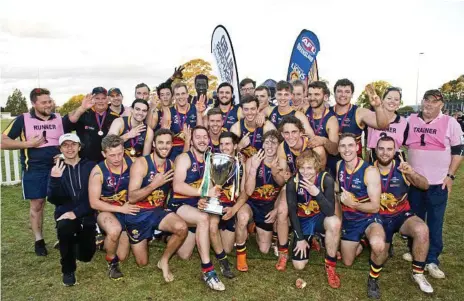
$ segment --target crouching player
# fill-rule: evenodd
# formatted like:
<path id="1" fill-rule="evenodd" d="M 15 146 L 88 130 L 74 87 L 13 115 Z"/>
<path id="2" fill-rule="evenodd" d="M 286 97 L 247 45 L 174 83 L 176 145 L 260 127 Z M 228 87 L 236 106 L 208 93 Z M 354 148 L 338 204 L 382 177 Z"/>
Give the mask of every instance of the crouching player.
<path id="1" fill-rule="evenodd" d="M 256 237 L 259 248 L 262 253 L 268 253 L 272 242 L 273 225 L 276 219 L 277 211 L 276 200 L 281 187 L 285 182 L 283 175 L 282 177 L 277 154 L 277 148 L 281 141 L 280 135 L 276 130 L 272 130 L 263 135 L 263 149 L 248 159 L 246 163 L 247 179 L 245 185 L 245 193 L 250 196 L 248 202 L 241 207 L 237 214 L 236 237 L 237 267 L 238 271 L 248 271 L 246 256 L 247 225 L 252 220 L 256 223 Z"/>
<path id="2" fill-rule="evenodd" d="M 162 270 L 165 281 L 170 282 L 175 280 L 169 269 L 168 262 L 170 258 L 176 251 L 184 241 L 187 235 L 187 225 L 178 215 L 168 209 L 164 209 L 167 196 L 171 188 L 171 182 L 173 178 L 174 168 L 172 161 L 167 158 L 171 150 L 172 146 L 173 133 L 167 129 L 159 129 L 155 134 L 153 143 L 154 151 L 152 154 L 136 159 L 135 163 L 131 166 L 128 201 L 132 204 L 135 204 L 141 208 L 141 211 L 135 215 L 130 215 L 126 216 L 126 231 L 137 263 L 140 267 L 148 264 L 148 240 L 152 238 L 153 229 L 173 233 L 157 266 Z"/>
<path id="3" fill-rule="evenodd" d="M 325 234 L 326 257 L 325 258 L 325 270 L 327 274 L 329 284 L 332 288 L 336 288 L 340 287 L 340 279 L 335 270 L 336 262 L 336 253 L 338 249 L 341 227 L 341 221 L 335 214 L 334 180 L 329 173 L 323 171 L 320 160 L 319 155 L 312 150 L 306 150 L 297 157 L 296 162 L 298 173 L 289 180 L 286 185 L 286 192 L 289 216 L 294 231 L 292 263 L 296 270 L 300 270 L 304 268 L 308 262 L 311 236 L 317 234 Z"/>
<path id="4" fill-rule="evenodd" d="M 374 164 L 380 170 L 382 192 L 380 200 L 380 214 L 386 235 L 387 250 L 392 241 L 393 235 L 397 232 L 412 238 L 413 242 L 412 249 L 413 260 L 412 265 L 412 278 L 418 285 L 421 290 L 426 293 L 433 293 L 433 289 L 423 274 L 429 247 L 429 233 L 428 228 L 424 221 L 410 212 L 410 205 L 408 199 L 408 192 L 410 183 L 415 187 L 422 190 L 427 190 L 429 186 L 427 179 L 423 176 L 414 171 L 412 167 L 406 162 L 402 161 L 402 156 L 399 156 L 401 162 L 395 161 L 395 141 L 392 137 L 386 136 L 380 138 L 377 144 L 376 151 L 377 160 Z"/>

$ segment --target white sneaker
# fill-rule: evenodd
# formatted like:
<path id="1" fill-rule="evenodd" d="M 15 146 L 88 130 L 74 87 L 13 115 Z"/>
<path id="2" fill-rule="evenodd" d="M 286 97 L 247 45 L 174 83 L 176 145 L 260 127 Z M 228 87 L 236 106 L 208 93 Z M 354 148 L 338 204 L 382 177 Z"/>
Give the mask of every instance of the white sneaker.
<path id="1" fill-rule="evenodd" d="M 412 274 L 412 278 L 416 283 L 419 287 L 422 292 L 430 294 L 434 291 L 432 287 L 423 274 Z"/>
<path id="2" fill-rule="evenodd" d="M 437 279 L 441 279 L 445 278 L 445 276 L 444 272 L 440 270 L 438 266 L 434 263 L 430 263 L 432 264 L 426 264 L 425 269 L 425 270 L 429 272 L 429 273 L 432 277 Z"/>
<path id="3" fill-rule="evenodd" d="M 275 256 L 278 257 L 279 255 L 278 247 L 277 244 L 273 243 L 271 244 L 271 248 Z"/>
<path id="4" fill-rule="evenodd" d="M 213 270 L 209 272 L 203 274 L 203 279 L 210 288 L 214 290 L 220 291 L 224 291 L 225 289 L 225 285 L 221 282 L 217 276 L 216 272 Z"/>
<path id="5" fill-rule="evenodd" d="M 402 256 L 403 260 L 410 262 L 414 261 L 413 260 L 412 254 L 408 252 L 406 254 L 405 252 Z"/>

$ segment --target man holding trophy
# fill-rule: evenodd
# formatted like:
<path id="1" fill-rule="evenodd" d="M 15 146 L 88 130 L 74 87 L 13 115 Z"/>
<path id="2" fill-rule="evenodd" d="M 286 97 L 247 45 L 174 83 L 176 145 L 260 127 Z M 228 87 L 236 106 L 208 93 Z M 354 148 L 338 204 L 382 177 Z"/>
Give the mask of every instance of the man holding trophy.
<path id="1" fill-rule="evenodd" d="M 211 289 L 221 291 L 225 290 L 225 286 L 218 278 L 210 259 L 209 251 L 210 247 L 209 229 L 210 225 L 210 221 L 209 214 L 201 211 L 197 208 L 199 200 L 202 195 L 200 189 L 205 173 L 205 153 L 209 145 L 209 138 L 207 129 L 202 126 L 197 126 L 192 129 L 191 136 L 192 145 L 189 151 L 178 155 L 175 162 L 175 168 L 173 180 L 173 188 L 172 195 L 169 202 L 169 209 L 177 213 L 187 224 L 190 228 L 187 238 L 176 253 L 183 259 L 187 259 L 191 257 L 196 242 L 201 260 L 203 279 Z M 217 187 L 212 187 L 207 191 L 206 196 L 213 197 L 217 197 L 221 194 Z"/>
<path id="2" fill-rule="evenodd" d="M 228 278 L 236 277 L 230 269 L 230 265 L 226 255 L 232 251 L 235 241 L 235 214 L 246 201 L 248 196 L 245 193 L 245 180 L 243 166 L 239 166 L 239 160 L 236 156 L 238 144 L 238 138 L 233 132 L 222 132 L 219 138 L 221 153 L 210 153 L 207 157 L 209 168 L 209 174 L 205 174 L 204 186 L 211 183 L 221 188 L 221 194 L 218 199 L 213 198 L 207 199 L 202 199 L 199 201 L 198 208 L 206 212 L 210 213 L 210 234 L 211 244 L 215 252 L 217 258 L 220 264 L 222 274 Z"/>

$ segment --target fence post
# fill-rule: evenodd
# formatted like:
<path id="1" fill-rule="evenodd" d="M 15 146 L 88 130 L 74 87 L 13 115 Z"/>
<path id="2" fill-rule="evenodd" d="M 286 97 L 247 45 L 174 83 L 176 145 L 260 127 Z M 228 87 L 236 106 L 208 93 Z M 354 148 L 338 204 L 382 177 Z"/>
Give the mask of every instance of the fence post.
<path id="1" fill-rule="evenodd" d="M 19 182 L 18 183 L 21 181 L 19 172 L 18 155 L 19 150 L 14 150 L 13 152 L 13 156 L 14 174 L 15 182 Z"/>
<path id="2" fill-rule="evenodd" d="M 10 170 L 11 172 L 10 163 L 10 151 L 8 150 L 4 150 L 5 167 L 6 181 L 8 183 L 12 182 L 11 181 L 11 175 Z"/>

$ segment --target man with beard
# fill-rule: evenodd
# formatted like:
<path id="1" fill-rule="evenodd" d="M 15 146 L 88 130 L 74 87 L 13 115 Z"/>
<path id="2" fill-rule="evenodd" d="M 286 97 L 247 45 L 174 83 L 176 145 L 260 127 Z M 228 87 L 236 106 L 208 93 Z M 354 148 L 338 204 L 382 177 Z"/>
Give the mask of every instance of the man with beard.
<path id="1" fill-rule="evenodd" d="M 223 127 L 228 130 L 238 121 L 242 118 L 242 111 L 241 107 L 233 104 L 233 100 L 234 100 L 233 96 L 234 92 L 232 85 L 226 82 L 223 82 L 218 86 L 217 91 L 217 96 L 218 100 L 214 107 L 219 107 L 223 115 Z"/>
<path id="2" fill-rule="evenodd" d="M 388 114 L 382 105 L 379 97 L 375 95 L 374 88 L 369 85 L 366 90 L 372 107 L 374 108 L 374 112 L 368 109 L 359 107 L 350 103 L 354 92 L 354 85 L 349 79 L 339 79 L 334 86 L 334 90 L 336 105 L 330 108 L 334 113 L 338 121 L 339 127 L 339 134 L 346 133 L 352 133 L 356 136 L 357 146 L 357 156 L 362 157 L 362 150 L 361 135 L 366 125 L 373 128 L 380 129 L 387 129 L 389 124 Z M 337 162 L 341 159 L 340 155 L 334 156 L 329 154 L 328 161 L 328 168 L 333 171 L 335 170 Z"/>
<path id="3" fill-rule="evenodd" d="M 338 150 L 339 128 L 337 120 L 333 112 L 325 107 L 325 102 L 330 98 L 330 92 L 325 83 L 320 81 L 316 81 L 308 84 L 308 96 L 309 104 L 304 106 L 303 107 L 305 114 L 310 122 L 311 127 L 314 132 L 315 136 L 310 139 L 310 147 L 314 147 L 323 146 L 327 153 L 333 155 L 338 154 Z"/>
<path id="4" fill-rule="evenodd" d="M 206 108 L 204 103 L 206 98 L 202 95 L 195 106 L 188 103 L 188 89 L 185 83 L 178 83 L 173 87 L 175 103 L 174 107 L 164 108 L 163 115 L 163 128 L 168 128 L 174 133 L 173 146 L 169 159 L 174 160 L 180 153 L 189 151 L 190 146 L 190 129 L 198 125 L 203 125 L 203 119 L 202 114 Z"/>
<path id="5" fill-rule="evenodd" d="M 302 124 L 304 129 L 304 133 L 313 138 L 314 133 L 310 126 L 307 118 L 302 112 L 298 112 L 294 110 L 290 104 L 291 96 L 292 98 L 293 87 L 291 84 L 285 81 L 279 81 L 276 86 L 276 98 L 278 103 L 278 107 L 268 107 L 265 112 L 265 114 L 274 125 L 277 129 L 281 125 L 282 119 L 286 116 L 293 116 L 298 119 L 299 119 Z"/>
<path id="6" fill-rule="evenodd" d="M 412 269 L 412 278 L 424 293 L 433 293 L 433 289 L 423 274 L 429 246 L 429 233 L 427 225 L 410 211 L 410 205 L 408 199 L 408 192 L 410 183 L 419 189 L 426 191 L 429 187 L 427 179 L 423 176 L 414 171 L 414 169 L 400 157 L 400 161 L 394 160 L 395 152 L 395 141 L 393 137 L 386 136 L 380 138 L 377 143 L 376 152 L 376 156 L 377 160 L 374 164 L 379 170 L 381 177 L 381 185 L 382 191 L 380 205 L 380 214 L 386 235 L 387 250 L 392 241 L 393 235 L 397 232 L 412 238 L 413 242 L 412 251 L 413 256 Z"/>
<path id="7" fill-rule="evenodd" d="M 54 164 L 53 158 L 59 154 L 58 146 L 60 137 L 66 130 L 63 125 L 67 125 L 64 118 L 63 121 L 59 114 L 52 113 L 52 103 L 49 90 L 41 88 L 34 88 L 30 94 L 30 100 L 33 108 L 31 112 L 22 114 L 15 118 L 4 131 L 2 135 L 1 149 L 10 150 L 20 149 L 22 172 L 22 186 L 24 199 L 30 200 L 30 221 L 32 230 L 35 237 L 35 252 L 37 256 L 45 256 L 48 254 L 43 237 L 42 226 L 43 228 L 43 214 L 50 171 Z M 16 141 L 19 136 L 20 140 Z"/>
<path id="8" fill-rule="evenodd" d="M 284 139 L 284 141 L 280 144 L 277 154 L 280 160 L 280 169 L 284 172 L 286 180 L 297 173 L 296 158 L 305 150 L 310 148 L 310 139 L 304 135 L 304 130 L 303 125 L 299 119 L 294 116 L 285 116 L 279 126 L 279 131 Z M 279 257 L 276 267 L 277 270 L 282 271 L 286 270 L 286 265 L 288 258 L 288 209 L 285 189 L 282 190 L 279 196 L 277 219 L 277 226 Z M 325 169 L 326 161 L 326 154 L 325 149 L 321 146 L 312 148 L 320 157 L 322 169 Z"/>
<path id="9" fill-rule="evenodd" d="M 220 143 L 219 138 L 222 132 L 226 131 L 223 127 L 223 118 L 221 110 L 218 108 L 214 108 L 209 110 L 208 110 L 207 114 L 208 128 L 208 132 L 210 139 L 210 146 L 212 150 L 213 153 L 219 153 L 220 151 Z"/>
<path id="10" fill-rule="evenodd" d="M 147 84 L 143 83 L 139 83 L 141 84 L 137 84 L 135 88 L 135 96 L 134 94 L 135 99 L 143 99 L 147 101 L 149 100 L 150 95 L 150 91 L 151 91 Z"/>
<path id="11" fill-rule="evenodd" d="M 169 209 L 177 213 L 187 224 L 190 228 L 187 238 L 176 253 L 183 259 L 188 259 L 191 255 L 196 243 L 201 260 L 203 279 L 211 289 L 221 291 L 225 290 L 225 286 L 219 279 L 211 262 L 209 253 L 210 245 L 210 239 L 209 235 L 210 221 L 209 214 L 201 211 L 197 208 L 199 200 L 201 196 L 200 187 L 204 178 L 205 158 L 205 153 L 209 145 L 208 130 L 202 126 L 197 126 L 192 129 L 192 145 L 189 151 L 178 155 L 175 162 L 175 166 L 172 195 L 169 202 Z M 208 192 L 208 197 L 218 197 L 220 194 L 220 189 L 213 187 Z"/>
<path id="12" fill-rule="evenodd" d="M 179 216 L 168 209 L 164 209 L 166 200 L 172 185 L 171 184 L 174 172 L 172 161 L 167 158 L 172 147 L 172 141 L 173 133 L 166 129 L 161 129 L 156 131 L 153 144 L 154 148 L 154 153 L 138 158 L 132 166 L 130 172 L 130 178 L 128 200 L 129 204 L 134 204 L 141 208 L 141 211 L 135 215 L 127 215 L 125 220 L 127 234 L 129 238 L 136 261 L 139 266 L 143 266 L 148 264 L 148 241 L 151 237 L 154 229 L 161 231 L 172 233 L 165 250 L 157 266 L 162 270 L 163 276 L 166 282 L 174 281 L 174 277 L 170 271 L 168 263 L 171 257 L 181 245 L 187 236 L 187 225 Z"/>
<path id="13" fill-rule="evenodd" d="M 229 130 L 238 136 L 241 139 L 237 149 L 247 158 L 248 158 L 257 153 L 258 150 L 262 148 L 264 134 L 271 130 L 276 130 L 273 124 L 266 120 L 263 126 L 258 126 L 256 120 L 259 104 L 258 99 L 252 95 L 246 95 L 242 97 L 240 105 L 244 116 L 244 118 L 235 123 Z"/>
<path id="14" fill-rule="evenodd" d="M 210 234 L 211 244 L 214 250 L 216 257 L 220 264 L 221 271 L 224 276 L 230 279 L 235 277 L 234 273 L 231 271 L 229 262 L 227 256 L 232 250 L 235 242 L 235 215 L 240 208 L 246 201 L 248 197 L 245 192 L 246 173 L 244 171 L 245 167 L 241 165 L 239 170 L 235 171 L 239 174 L 235 175 L 224 184 L 221 189 L 221 194 L 218 199 L 223 207 L 223 211 L 224 215 L 222 217 L 214 214 L 210 214 Z M 220 134 L 220 153 L 235 157 L 236 155 L 238 143 L 238 138 L 233 132 L 224 132 Z M 199 210 L 204 210 L 207 205 L 206 199 L 200 199 L 198 206 Z M 238 183 L 238 178 L 241 181 Z"/>
<path id="15" fill-rule="evenodd" d="M 113 122 L 109 131 L 109 134 L 120 135 L 124 141 L 125 155 L 133 158 L 147 155 L 151 153 L 153 137 L 153 130 L 146 125 L 146 119 L 149 107 L 148 102 L 142 99 L 136 99 L 132 104 L 132 113 L 128 116 L 120 117 Z"/>
<path id="16" fill-rule="evenodd" d="M 384 263 L 387 257 L 387 251 L 385 243 L 385 232 L 382 226 L 380 218 L 378 214 L 380 207 L 381 186 L 380 175 L 378 169 L 372 166 L 357 156 L 357 144 L 356 135 L 349 133 L 345 133 L 341 135 L 339 145 L 339 152 L 343 159 L 337 163 L 336 176 L 336 188 L 339 192 L 339 198 L 342 209 L 343 218 L 342 223 L 341 252 L 343 263 L 347 266 L 351 266 L 356 256 L 356 251 L 359 245 L 361 239 L 365 234 L 369 241 L 371 252 L 369 263 L 370 263 L 370 271 L 367 284 L 367 293 L 369 298 L 374 298 L 379 299 L 381 295 L 378 280 Z"/>
<path id="17" fill-rule="evenodd" d="M 319 157 L 313 150 L 306 150 L 296 158 L 296 164 L 299 172 L 289 180 L 286 185 L 286 192 L 289 216 L 294 232 L 294 236 L 292 248 L 293 252 L 292 259 L 294 268 L 302 271 L 308 262 L 310 247 L 310 238 L 317 234 L 325 234 L 325 244 L 326 248 L 325 263 L 325 269 L 327 276 L 329 285 L 333 288 L 340 288 L 340 279 L 335 269 L 336 265 L 336 254 L 340 238 L 341 225 L 341 221 L 335 214 L 334 180 L 329 173 L 325 172 L 322 168 Z"/>
<path id="18" fill-rule="evenodd" d="M 131 111 L 131 107 L 125 107 L 122 102 L 123 102 L 123 96 L 121 90 L 118 88 L 113 88 L 109 89 L 107 94 L 109 98 L 110 104 L 110 105 L 109 109 L 113 112 L 117 114 L 121 117 L 126 116 L 130 116 Z"/>
<path id="19" fill-rule="evenodd" d="M 92 90 L 92 94 L 86 95 L 80 107 L 68 114 L 65 118 L 69 120 L 72 124 L 70 130 L 71 131 L 75 130 L 82 142 L 82 149 L 80 153 L 80 158 L 86 158 L 95 162 L 99 162 L 104 159 L 101 147 L 102 140 L 108 133 L 111 125 L 114 120 L 120 116 L 116 113 L 112 112 L 108 107 L 107 92 L 103 87 L 97 87 Z"/>
<path id="20" fill-rule="evenodd" d="M 443 239 L 442 235 L 445 212 L 450 192 L 458 170 L 464 155 L 464 138 L 463 133 L 457 121 L 450 116 L 440 113 L 444 105 L 444 99 L 442 93 L 438 90 L 427 90 L 422 101 L 422 112 L 410 116 L 408 120 L 407 138 L 405 144 L 408 148 L 408 161 L 414 170 L 426 177 L 430 185 L 428 190 L 424 191 L 411 185 L 409 193 L 409 199 L 412 210 L 419 217 L 426 221 L 429 228 L 430 246 L 426 261 L 426 269 L 433 278 L 445 278 L 445 274 L 439 267 L 440 262 L 438 258 L 443 249 Z"/>
<path id="21" fill-rule="evenodd" d="M 279 167 L 279 159 L 277 155 L 277 151 L 281 138 L 280 134 L 276 130 L 272 130 L 263 135 L 263 148 L 246 161 L 247 180 L 245 184 L 245 191 L 249 198 L 246 204 L 241 207 L 237 213 L 236 238 L 237 270 L 244 272 L 248 271 L 246 247 L 247 234 L 247 226 L 250 221 L 254 221 L 256 225 L 257 243 L 260 251 L 265 254 L 268 253 L 272 243 L 273 225 L 275 221 L 277 212 L 276 200 L 281 187 L 285 182 L 285 178 L 281 175 Z"/>
<path id="22" fill-rule="evenodd" d="M 197 74 L 199 75 L 196 75 L 194 80 L 195 86 L 195 88 L 197 95 L 192 98 L 191 105 L 195 105 L 202 95 L 207 98 L 207 93 L 209 86 L 208 82 L 208 78 L 206 75 L 202 74 Z M 206 106 L 213 106 L 213 99 L 208 99 Z"/>
<path id="23" fill-rule="evenodd" d="M 99 211 L 97 218 L 97 222 L 100 227 L 106 234 L 104 245 L 106 252 L 106 260 L 108 264 L 108 275 L 110 279 L 117 280 L 121 279 L 123 275 L 119 267 L 119 261 L 125 260 L 129 253 L 129 242 L 127 234 L 124 230 L 126 227 L 126 215 L 136 215 L 140 210 L 140 208 L 127 202 L 127 195 L 129 184 L 130 168 L 132 164 L 132 160 L 128 157 L 124 157 L 123 139 L 116 135 L 109 135 L 102 139 L 102 147 L 105 158 L 105 160 L 93 168 L 89 182 L 89 201 L 92 208 Z"/>
<path id="24" fill-rule="evenodd" d="M 256 84 L 256 82 L 249 78 L 246 78 L 239 82 L 240 92 L 240 94 L 242 97 L 246 95 L 254 95 Z"/>
<path id="25" fill-rule="evenodd" d="M 66 287 L 75 285 L 76 281 L 75 273 L 76 269 L 76 259 L 82 262 L 90 262 L 96 250 L 95 233 L 95 212 L 90 207 L 88 196 L 88 183 L 91 171 L 94 167 L 96 163 L 84 159 L 80 159 L 78 153 L 81 146 L 79 137 L 74 134 L 64 134 L 59 139 L 60 150 L 65 160 L 56 160 L 56 164 L 52 169 L 49 183 L 48 184 L 47 200 L 56 206 L 54 216 L 56 223 L 57 235 L 60 241 L 59 247 L 61 258 L 61 264 L 63 276 L 63 283 Z"/>

